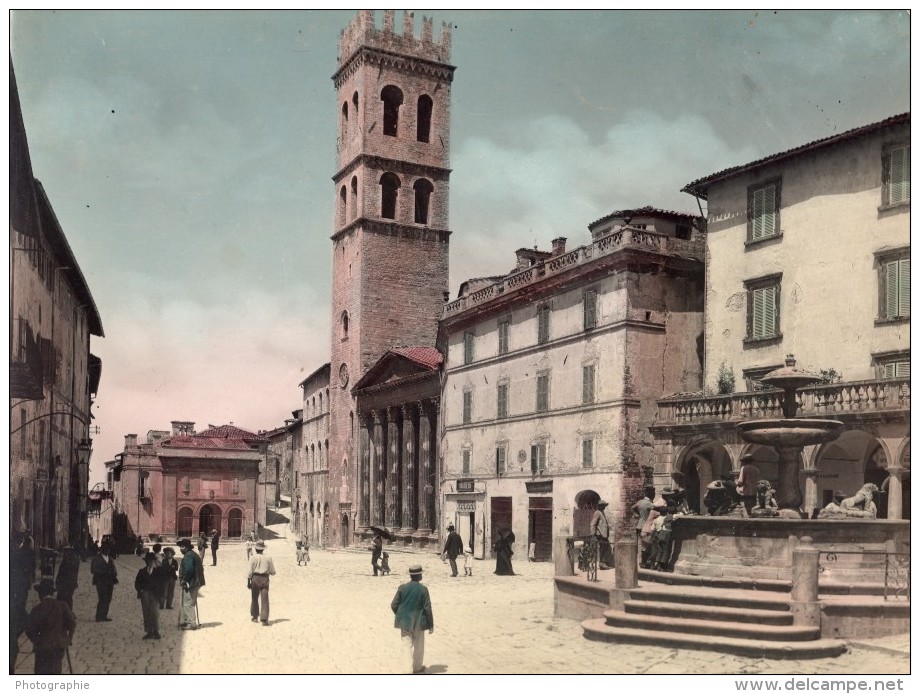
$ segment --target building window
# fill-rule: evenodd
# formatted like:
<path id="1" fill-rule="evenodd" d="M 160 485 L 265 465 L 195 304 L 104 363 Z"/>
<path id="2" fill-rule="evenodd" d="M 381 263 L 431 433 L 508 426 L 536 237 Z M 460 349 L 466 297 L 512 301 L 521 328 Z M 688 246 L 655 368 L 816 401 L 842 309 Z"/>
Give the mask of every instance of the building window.
<path id="1" fill-rule="evenodd" d="M 596 327 L 597 323 L 597 291 L 592 289 L 585 292 L 583 303 L 583 319 L 584 329 L 588 329 Z"/>
<path id="2" fill-rule="evenodd" d="M 595 402 L 595 365 L 591 364 L 592 365 L 584 365 L 582 370 L 583 382 L 582 404 L 590 404 Z"/>
<path id="3" fill-rule="evenodd" d="M 549 341 L 549 330 L 550 308 L 548 304 L 543 304 L 537 309 L 538 329 L 538 344 L 543 344 Z"/>
<path id="4" fill-rule="evenodd" d="M 234 478 L 232 482 L 232 495 L 240 495 L 240 482 L 239 478 Z"/>
<path id="5" fill-rule="evenodd" d="M 466 389 L 463 393 L 463 402 L 462 421 L 465 425 L 471 423 L 472 415 L 472 391 Z"/>
<path id="6" fill-rule="evenodd" d="M 910 266 L 909 249 L 904 249 L 896 255 L 888 255 L 879 259 L 880 282 L 879 320 L 896 320 L 910 317 Z"/>
<path id="7" fill-rule="evenodd" d="M 507 383 L 497 385 L 497 418 L 504 418 L 508 417 L 509 407 L 508 397 L 509 395 L 509 387 Z"/>
<path id="8" fill-rule="evenodd" d="M 351 219 L 353 220 L 357 217 L 358 203 L 358 182 L 357 177 L 353 177 L 351 181 Z"/>
<path id="9" fill-rule="evenodd" d="M 677 224 L 675 232 L 676 238 L 682 240 L 690 240 L 692 236 L 692 228 L 690 225 L 682 224 Z"/>
<path id="10" fill-rule="evenodd" d="M 770 339 L 781 337 L 780 329 L 780 293 L 781 275 L 776 275 L 746 282 L 747 296 L 747 339 L 753 341 Z"/>
<path id="11" fill-rule="evenodd" d="M 474 336 L 472 332 L 466 332 L 464 335 L 463 349 L 464 347 L 464 364 L 469 364 L 473 362 L 474 355 L 473 350 Z"/>
<path id="12" fill-rule="evenodd" d="M 748 192 L 748 241 L 752 242 L 777 236 L 780 232 L 780 183 L 778 180 L 767 183 L 749 187 Z"/>
<path id="13" fill-rule="evenodd" d="M 761 382 L 763 377 L 772 371 L 781 367 L 783 365 L 771 365 L 773 366 L 760 367 L 742 370 L 742 375 L 744 379 L 747 392 L 754 392 L 771 388 Z"/>
<path id="14" fill-rule="evenodd" d="M 546 412 L 549 408 L 549 373 L 542 373 L 537 375 L 536 386 L 536 411 L 541 412 Z"/>
<path id="15" fill-rule="evenodd" d="M 343 226 L 347 220 L 347 190 L 345 186 L 342 186 L 340 190 L 339 211 L 339 226 Z"/>
<path id="16" fill-rule="evenodd" d="M 400 89 L 391 85 L 384 87 L 381 93 L 381 99 L 384 103 L 383 126 L 383 134 L 389 136 L 397 136 L 399 115 L 399 109 L 403 101 L 403 95 Z"/>
<path id="17" fill-rule="evenodd" d="M 466 475 L 470 475 L 471 459 L 471 449 L 463 449 L 462 454 L 462 474 Z"/>
<path id="18" fill-rule="evenodd" d="M 422 95 L 418 98 L 417 105 L 417 141 L 426 143 L 430 141 L 430 137 L 431 119 L 433 107 L 433 100 L 427 95 Z"/>
<path id="19" fill-rule="evenodd" d="M 347 311 L 343 311 L 341 315 L 341 340 L 348 340 L 349 322 L 349 317 Z"/>
<path id="20" fill-rule="evenodd" d="M 539 443 L 531 445 L 531 471 L 532 475 L 542 474 L 546 469 L 546 443 Z"/>
<path id="21" fill-rule="evenodd" d="M 910 352 L 907 350 L 873 355 L 873 359 L 876 370 L 877 378 L 883 379 L 904 378 L 910 378 Z"/>
<path id="22" fill-rule="evenodd" d="M 899 144 L 888 148 L 883 155 L 883 205 L 894 205 L 910 202 L 910 145 Z"/>
<path id="23" fill-rule="evenodd" d="M 509 334 L 510 320 L 504 320 L 498 322 L 498 351 L 499 355 L 507 354 L 509 347 Z"/>
<path id="24" fill-rule="evenodd" d="M 430 196 L 433 191 L 433 184 L 426 179 L 419 179 L 413 185 L 415 196 L 415 203 L 414 222 L 420 224 L 428 224 Z"/>
<path id="25" fill-rule="evenodd" d="M 400 178 L 395 174 L 388 172 L 382 175 L 380 180 L 381 192 L 381 217 L 387 219 L 395 219 L 397 207 L 398 191 L 401 186 Z"/>
<path id="26" fill-rule="evenodd" d="M 582 464 L 583 468 L 592 468 L 594 463 L 594 440 L 587 438 L 582 440 Z"/>
<path id="27" fill-rule="evenodd" d="M 150 492 L 149 473 L 145 472 L 141 472 L 139 475 L 138 494 L 139 499 L 146 499 L 150 498 Z"/>
<path id="28" fill-rule="evenodd" d="M 503 476 L 506 472 L 506 446 L 498 446 L 495 450 L 495 454 L 496 476 Z"/>

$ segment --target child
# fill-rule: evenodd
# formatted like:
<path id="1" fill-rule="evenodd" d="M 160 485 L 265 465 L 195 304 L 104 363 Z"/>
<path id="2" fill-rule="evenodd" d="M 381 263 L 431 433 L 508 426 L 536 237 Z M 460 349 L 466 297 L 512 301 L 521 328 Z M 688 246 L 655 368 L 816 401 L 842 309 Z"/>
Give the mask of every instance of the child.
<path id="1" fill-rule="evenodd" d="M 381 562 L 380 569 L 381 575 L 390 575 L 389 558 L 389 554 L 384 551 L 381 556 Z"/>
<path id="2" fill-rule="evenodd" d="M 465 576 L 472 576 L 472 570 L 473 552 L 471 544 L 469 547 L 465 548 L 464 553 L 465 565 L 464 563 Z"/>
<path id="3" fill-rule="evenodd" d="M 309 552 L 309 547 L 306 541 L 296 541 L 297 553 L 297 559 L 298 565 L 305 565 L 310 561 Z"/>
<path id="4" fill-rule="evenodd" d="M 253 551 L 254 542 L 252 539 L 252 534 L 245 542 L 246 554 L 247 561 L 249 561 L 252 555 Z"/>

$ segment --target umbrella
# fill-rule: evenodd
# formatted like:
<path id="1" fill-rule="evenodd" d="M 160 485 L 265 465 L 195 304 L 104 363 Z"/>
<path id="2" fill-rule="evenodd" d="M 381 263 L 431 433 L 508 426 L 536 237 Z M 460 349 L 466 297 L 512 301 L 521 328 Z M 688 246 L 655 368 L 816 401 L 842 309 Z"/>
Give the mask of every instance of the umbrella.
<path id="1" fill-rule="evenodd" d="M 384 528 L 379 527 L 375 526 L 370 526 L 369 529 L 376 534 L 388 540 L 393 540 L 392 536 L 389 531 Z"/>

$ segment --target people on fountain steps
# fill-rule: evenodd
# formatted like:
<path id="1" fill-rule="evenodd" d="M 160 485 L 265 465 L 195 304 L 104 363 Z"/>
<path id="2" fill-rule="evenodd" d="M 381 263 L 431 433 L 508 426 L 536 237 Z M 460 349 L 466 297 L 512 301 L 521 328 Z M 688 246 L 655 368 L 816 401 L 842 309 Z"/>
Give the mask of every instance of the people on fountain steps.
<path id="1" fill-rule="evenodd" d="M 742 503 L 749 517 L 756 503 L 757 487 L 760 477 L 759 469 L 754 465 L 755 459 L 754 454 L 746 453 L 740 458 L 741 466 L 736 484 L 738 494 L 741 496 Z"/>

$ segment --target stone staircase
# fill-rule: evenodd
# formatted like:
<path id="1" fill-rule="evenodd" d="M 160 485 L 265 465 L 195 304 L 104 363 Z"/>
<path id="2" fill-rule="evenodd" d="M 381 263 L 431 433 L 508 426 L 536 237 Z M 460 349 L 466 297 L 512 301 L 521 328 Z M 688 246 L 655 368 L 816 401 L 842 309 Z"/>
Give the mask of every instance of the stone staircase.
<path id="1" fill-rule="evenodd" d="M 821 638 L 819 627 L 794 626 L 789 594 L 776 590 L 761 590 L 693 585 L 662 585 L 651 583 L 630 590 L 623 610 L 606 610 L 601 617 L 582 621 L 585 638 L 594 640 L 626 644 L 647 644 L 675 648 L 713 651 L 745 656 L 775 659 L 801 659 L 834 657 L 846 651 L 846 644 L 843 640 Z"/>

